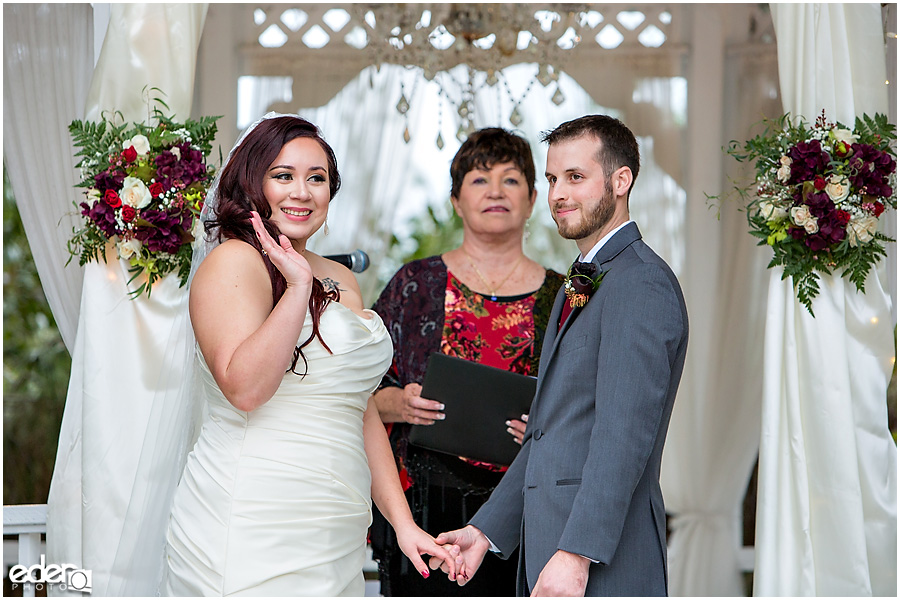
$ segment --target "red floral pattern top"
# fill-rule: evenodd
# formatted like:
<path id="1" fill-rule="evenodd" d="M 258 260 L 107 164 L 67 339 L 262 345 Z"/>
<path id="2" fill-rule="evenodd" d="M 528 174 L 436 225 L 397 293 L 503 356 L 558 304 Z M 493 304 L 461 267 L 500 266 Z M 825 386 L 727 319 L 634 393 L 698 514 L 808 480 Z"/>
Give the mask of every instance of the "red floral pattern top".
<path id="1" fill-rule="evenodd" d="M 442 353 L 508 371 L 526 375 L 537 375 L 532 373 L 535 336 L 534 306 L 536 293 L 532 293 L 511 297 L 498 297 L 497 301 L 473 291 L 460 281 L 448 270 L 444 307 L 445 319 L 441 344 Z M 469 464 L 499 472 L 507 471 L 507 467 L 459 457 Z"/>
<path id="2" fill-rule="evenodd" d="M 444 308 L 445 316 L 441 346 L 441 353 L 524 375 L 537 375 L 532 373 L 535 336 L 534 308 L 535 293 L 512 297 L 499 297 L 496 301 L 472 291 L 448 271 Z"/>

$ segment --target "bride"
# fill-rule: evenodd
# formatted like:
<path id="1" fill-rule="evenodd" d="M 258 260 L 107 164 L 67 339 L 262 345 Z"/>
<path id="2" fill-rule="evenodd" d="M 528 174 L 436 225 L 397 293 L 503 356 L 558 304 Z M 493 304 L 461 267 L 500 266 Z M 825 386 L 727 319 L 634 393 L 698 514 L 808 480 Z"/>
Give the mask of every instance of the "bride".
<path id="1" fill-rule="evenodd" d="M 199 350 L 196 366 L 208 412 L 175 494 L 167 535 L 167 594 L 172 595 L 362 595 L 364 553 L 373 500 L 395 528 L 401 548 L 424 578 L 429 575 L 422 553 L 452 561 L 448 551 L 415 525 L 401 488 L 384 427 L 368 398 L 392 362 L 391 340 L 379 316 L 364 307 L 357 281 L 348 269 L 306 249 L 308 239 L 325 224 L 330 202 L 341 185 L 334 154 L 314 125 L 296 116 L 276 116 L 259 121 L 234 148 L 209 199 L 215 214 L 205 227 L 216 244 L 196 269 L 190 289 L 190 315 Z"/>

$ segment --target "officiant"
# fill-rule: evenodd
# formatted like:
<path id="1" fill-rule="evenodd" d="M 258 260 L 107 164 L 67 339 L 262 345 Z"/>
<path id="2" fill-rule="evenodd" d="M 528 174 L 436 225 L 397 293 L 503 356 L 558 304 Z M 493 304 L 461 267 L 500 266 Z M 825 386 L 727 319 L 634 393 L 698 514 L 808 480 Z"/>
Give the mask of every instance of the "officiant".
<path id="1" fill-rule="evenodd" d="M 536 199 L 534 160 L 527 140 L 501 128 L 487 128 L 475 132 L 463 143 L 451 163 L 451 202 L 464 227 L 462 245 L 445 253 L 405 264 L 392 278 L 373 307 L 385 322 L 394 344 L 393 363 L 373 398 L 389 434 L 408 500 L 418 526 L 434 534 L 462 527 L 487 499 L 507 467 L 429 451 L 408 443 L 411 425 L 431 425 L 444 417 L 442 404 L 420 397 L 428 356 L 438 352 L 524 375 L 537 376 L 540 351 L 554 299 L 564 277 L 527 257 L 523 251 L 524 233 Z M 441 576 L 422 580 L 400 553 L 392 530 L 376 511 L 372 528 L 372 551 L 378 563 L 383 596 L 514 596 L 517 561 L 488 557 L 480 569 L 487 573 L 463 588 Z M 520 419 L 496 423 L 498 443 L 521 443 L 527 414 Z"/>

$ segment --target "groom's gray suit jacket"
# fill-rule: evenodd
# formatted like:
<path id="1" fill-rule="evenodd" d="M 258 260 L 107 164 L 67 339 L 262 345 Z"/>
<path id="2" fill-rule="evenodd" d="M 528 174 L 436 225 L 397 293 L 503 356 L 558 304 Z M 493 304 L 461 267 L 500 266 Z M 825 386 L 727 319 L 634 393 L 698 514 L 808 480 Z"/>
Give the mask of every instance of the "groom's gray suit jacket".
<path id="1" fill-rule="evenodd" d="M 592 558 L 586 595 L 667 595 L 665 511 L 659 481 L 661 456 L 671 412 L 684 364 L 688 337 L 687 311 L 679 284 L 670 267 L 643 242 L 636 224 L 629 223 L 606 242 L 592 262 L 605 273 L 599 288 L 583 308 L 575 308 L 559 332 L 557 325 L 565 297 L 562 288 L 556 300 L 544 340 L 535 395 L 521 451 L 490 498 L 471 520 L 506 557 L 520 544 L 519 593 L 527 596 L 550 557 L 559 549 Z"/>

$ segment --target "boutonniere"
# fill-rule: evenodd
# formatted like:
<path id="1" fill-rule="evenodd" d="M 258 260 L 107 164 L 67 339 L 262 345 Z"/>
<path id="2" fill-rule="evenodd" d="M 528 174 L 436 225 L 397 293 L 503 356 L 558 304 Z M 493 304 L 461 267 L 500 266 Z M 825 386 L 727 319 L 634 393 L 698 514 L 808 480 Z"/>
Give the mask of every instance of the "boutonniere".
<path id="1" fill-rule="evenodd" d="M 605 272 L 597 272 L 596 266 L 590 262 L 582 262 L 576 261 L 568 270 L 564 285 L 564 290 L 572 308 L 584 306 L 587 302 L 592 294 L 597 290 L 601 282 Z"/>

